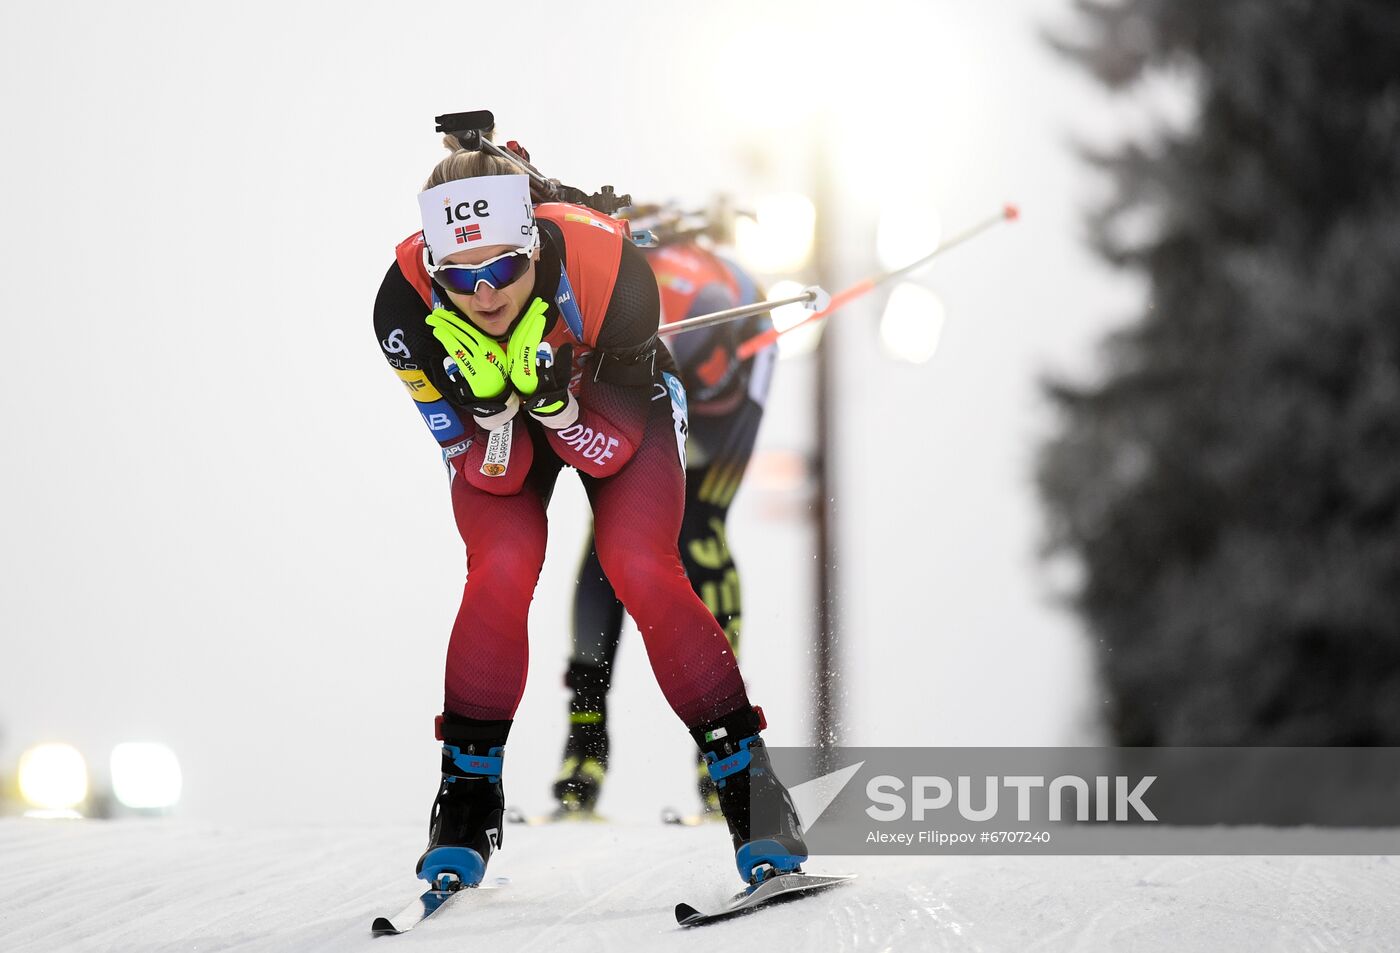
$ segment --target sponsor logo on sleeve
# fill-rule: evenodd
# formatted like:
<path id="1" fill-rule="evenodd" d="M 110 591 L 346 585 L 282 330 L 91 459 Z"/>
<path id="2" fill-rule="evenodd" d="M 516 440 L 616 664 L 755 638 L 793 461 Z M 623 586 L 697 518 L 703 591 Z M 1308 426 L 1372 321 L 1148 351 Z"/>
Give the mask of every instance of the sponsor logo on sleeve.
<path id="1" fill-rule="evenodd" d="M 392 355 L 399 355 L 403 357 L 412 357 L 410 351 L 403 339 L 404 332 L 402 328 L 391 331 L 387 338 L 382 340 L 381 344 L 385 352 Z"/>
<path id="2" fill-rule="evenodd" d="M 555 302 L 571 334 L 576 341 L 582 342 L 584 337 L 583 318 L 572 290 L 565 267 L 561 263 L 559 283 L 555 298 Z"/>
<path id="3" fill-rule="evenodd" d="M 432 384 L 422 370 L 397 369 L 396 373 L 409 391 L 414 400 L 421 403 L 429 403 L 438 401 L 442 399 L 442 395 Z"/>
<path id="4" fill-rule="evenodd" d="M 465 431 L 456 412 L 448 402 L 442 399 L 433 402 L 417 404 L 417 409 L 436 439 L 440 442 L 447 440 L 454 440 L 465 436 Z"/>

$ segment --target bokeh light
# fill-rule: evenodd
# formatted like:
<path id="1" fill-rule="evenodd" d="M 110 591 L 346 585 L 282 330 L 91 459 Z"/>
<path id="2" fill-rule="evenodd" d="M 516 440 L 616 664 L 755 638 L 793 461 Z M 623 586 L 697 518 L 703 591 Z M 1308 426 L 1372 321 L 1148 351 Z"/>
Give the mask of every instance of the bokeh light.
<path id="1" fill-rule="evenodd" d="M 754 205 L 755 218 L 741 217 L 735 222 L 735 242 L 737 255 L 745 265 L 761 273 L 771 275 L 792 273 L 803 268 L 811 256 L 815 234 L 816 212 L 811 199 L 799 193 L 787 192 L 762 197 Z"/>
<path id="2" fill-rule="evenodd" d="M 111 755 L 110 764 L 113 792 L 118 801 L 126 807 L 138 810 L 167 810 L 178 802 L 182 788 L 182 775 L 178 759 L 173 751 L 164 744 L 148 742 L 128 742 L 116 746 Z"/>
<path id="3" fill-rule="evenodd" d="M 18 768 L 18 780 L 21 796 L 33 807 L 42 811 L 71 811 L 86 799 L 88 791 L 88 772 L 83 756 L 76 748 L 64 743 L 44 743 L 31 748 L 21 756 Z"/>
<path id="4" fill-rule="evenodd" d="M 890 356 L 915 364 L 927 363 L 937 351 L 945 321 L 946 313 L 943 303 L 935 293 L 918 284 L 907 282 L 896 286 L 890 294 L 880 322 L 879 335 L 882 346 Z"/>

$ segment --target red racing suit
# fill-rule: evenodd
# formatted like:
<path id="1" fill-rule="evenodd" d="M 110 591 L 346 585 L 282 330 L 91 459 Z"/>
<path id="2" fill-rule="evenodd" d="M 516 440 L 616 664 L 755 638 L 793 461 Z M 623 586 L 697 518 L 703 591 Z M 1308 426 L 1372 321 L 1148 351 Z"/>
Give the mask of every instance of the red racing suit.
<path id="1" fill-rule="evenodd" d="M 467 579 L 448 649 L 444 710 L 463 716 L 486 720 L 512 718 L 526 683 L 528 611 L 544 556 L 547 527 L 545 511 L 558 471 L 566 465 L 579 471 L 592 506 L 598 555 L 623 604 L 640 626 L 655 674 L 669 703 L 689 727 L 713 720 L 750 705 L 723 631 L 689 585 L 676 546 L 684 509 L 684 448 L 687 429 L 686 395 L 668 351 L 657 340 L 660 292 L 645 259 L 626 237 L 623 224 L 577 205 L 547 204 L 535 208 L 542 241 L 532 294 L 549 303 L 545 339 L 556 347 L 570 341 L 575 350 L 571 388 L 580 404 L 577 423 L 556 433 L 522 412 L 498 431 L 479 432 L 472 416 L 449 401 L 448 357 L 423 320 L 434 306 L 451 307 L 450 299 L 431 280 L 424 267 L 421 233 L 401 242 L 375 302 L 375 331 L 384 356 L 408 390 L 450 468 L 454 515 L 467 552 Z"/>

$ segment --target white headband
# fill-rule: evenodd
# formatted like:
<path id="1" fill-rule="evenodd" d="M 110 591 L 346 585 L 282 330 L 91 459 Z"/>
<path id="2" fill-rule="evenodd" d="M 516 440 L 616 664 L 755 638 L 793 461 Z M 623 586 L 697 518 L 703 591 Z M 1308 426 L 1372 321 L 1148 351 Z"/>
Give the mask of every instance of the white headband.
<path id="1" fill-rule="evenodd" d="M 529 176 L 520 175 L 488 175 L 450 181 L 420 193 L 418 199 L 426 243 L 436 263 L 455 252 L 470 248 L 497 245 L 531 247 L 536 243 L 537 229 L 530 201 Z"/>

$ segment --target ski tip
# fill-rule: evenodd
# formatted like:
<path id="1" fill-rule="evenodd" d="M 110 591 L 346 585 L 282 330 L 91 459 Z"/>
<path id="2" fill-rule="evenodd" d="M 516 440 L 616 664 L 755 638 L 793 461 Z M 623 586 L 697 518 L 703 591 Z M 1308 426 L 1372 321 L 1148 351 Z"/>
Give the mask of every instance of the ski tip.
<path id="1" fill-rule="evenodd" d="M 683 924 L 692 917 L 699 915 L 699 911 L 688 904 L 682 902 L 677 904 L 675 908 L 675 916 L 678 924 Z"/>
<path id="2" fill-rule="evenodd" d="M 391 935 L 395 935 L 399 933 L 388 918 L 384 917 L 376 917 L 372 924 L 371 931 L 373 936 Z"/>

